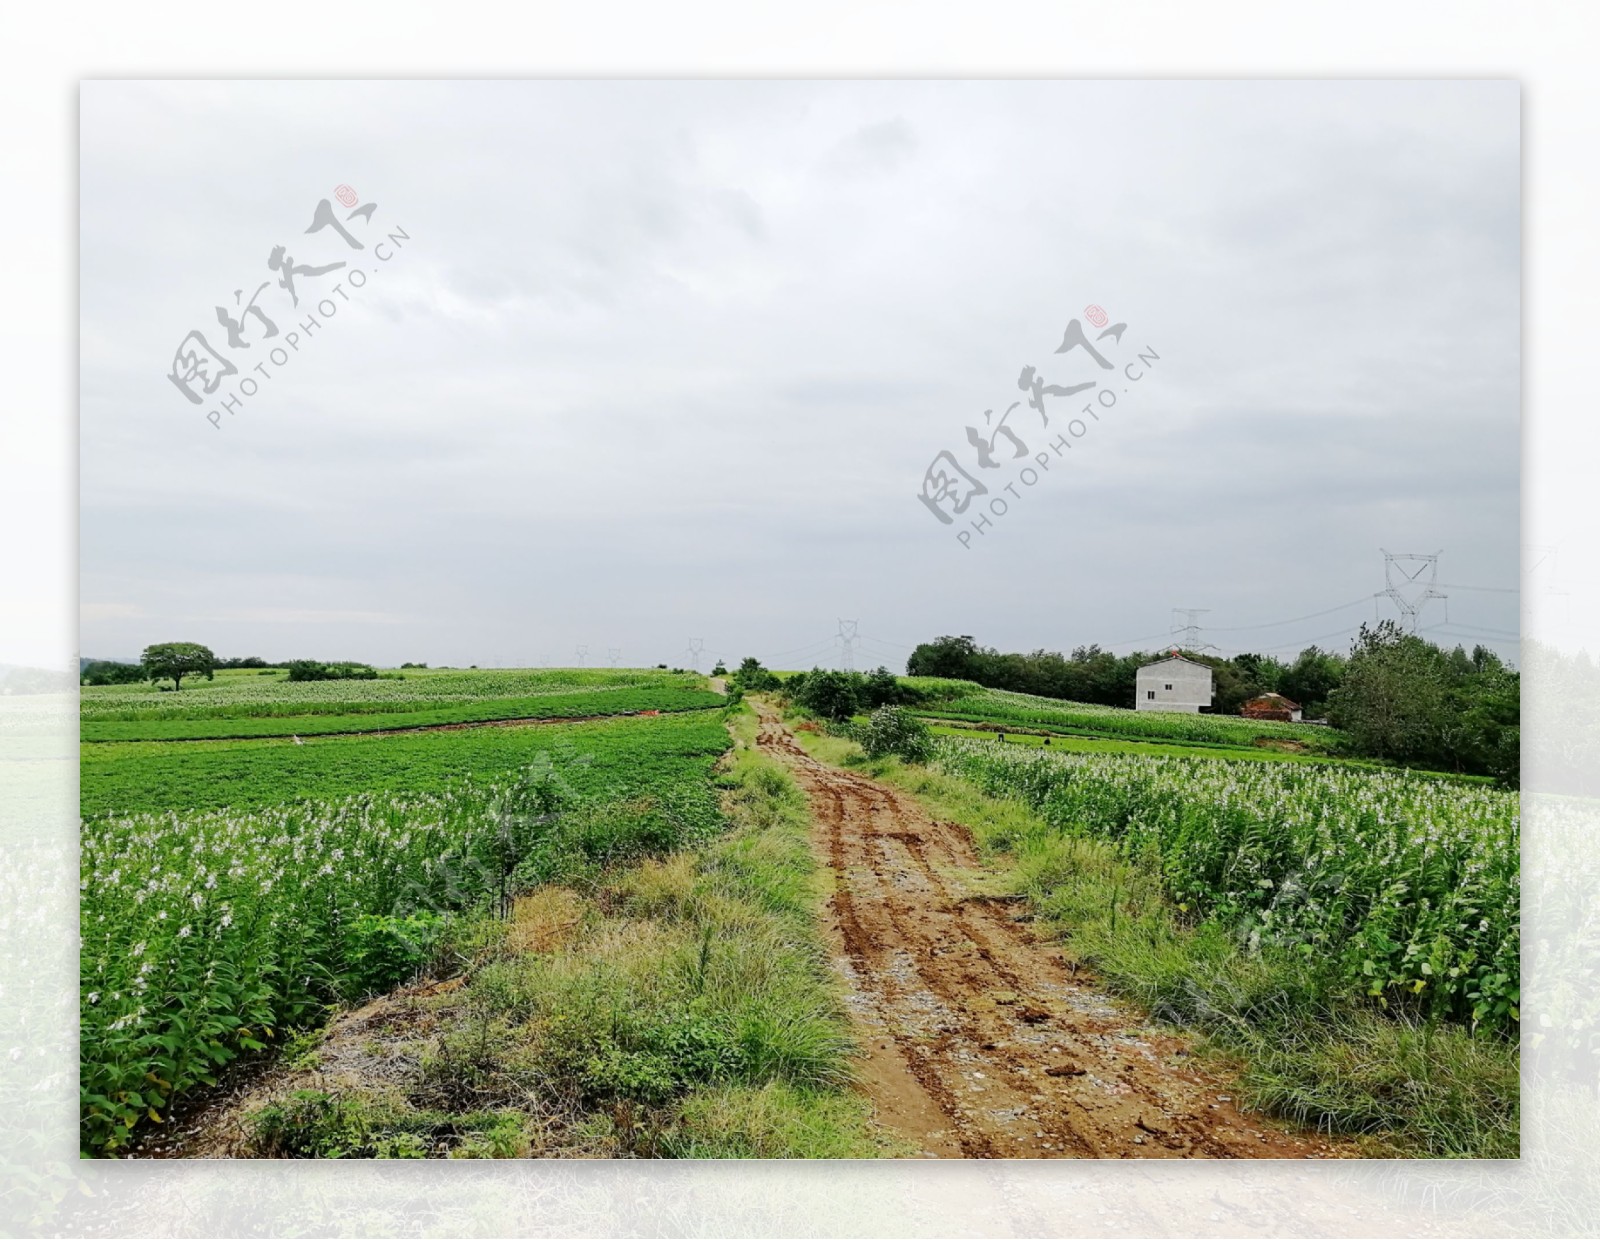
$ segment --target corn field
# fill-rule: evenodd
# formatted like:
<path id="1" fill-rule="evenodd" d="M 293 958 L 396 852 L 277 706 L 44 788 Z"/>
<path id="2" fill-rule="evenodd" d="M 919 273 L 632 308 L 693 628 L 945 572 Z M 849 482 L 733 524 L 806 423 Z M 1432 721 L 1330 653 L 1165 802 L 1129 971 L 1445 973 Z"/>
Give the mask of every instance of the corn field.
<path id="1" fill-rule="evenodd" d="M 1056 754 L 946 738 L 937 744 L 936 764 L 993 795 L 1023 801 L 1054 831 L 1111 841 L 1129 860 L 1157 871 L 1167 896 L 1190 921 L 1226 925 L 1253 950 L 1295 951 L 1329 973 L 1329 983 L 1426 1020 L 1445 1020 L 1510 1034 L 1519 1023 L 1520 829 L 1518 797 L 1510 793 L 1436 777 L 1325 766 L 1225 762 L 1194 758 Z"/>

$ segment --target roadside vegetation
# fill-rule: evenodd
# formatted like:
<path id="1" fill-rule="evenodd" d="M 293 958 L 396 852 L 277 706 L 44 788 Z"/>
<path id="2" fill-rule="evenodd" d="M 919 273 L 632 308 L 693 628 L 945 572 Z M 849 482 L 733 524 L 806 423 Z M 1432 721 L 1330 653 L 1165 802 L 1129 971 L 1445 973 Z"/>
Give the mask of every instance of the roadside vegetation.
<path id="1" fill-rule="evenodd" d="M 852 1052 L 847 1023 L 814 928 L 819 887 L 807 840 L 805 801 L 784 771 L 753 749 L 753 720 L 747 711 L 734 716 L 735 747 L 718 774 L 726 831 L 687 848 L 561 875 L 518 895 L 507 918 L 488 924 L 461 969 L 462 986 L 413 1002 L 427 1012 L 406 1016 L 353 1059 L 336 1033 L 305 1047 L 299 1072 L 244 1116 L 247 1153 L 259 1156 L 428 1156 L 859 1157 L 896 1151 L 873 1131 L 867 1103 L 848 1087 Z M 323 1056 L 338 1056 L 342 1084 L 331 1089 L 319 1073 Z"/>

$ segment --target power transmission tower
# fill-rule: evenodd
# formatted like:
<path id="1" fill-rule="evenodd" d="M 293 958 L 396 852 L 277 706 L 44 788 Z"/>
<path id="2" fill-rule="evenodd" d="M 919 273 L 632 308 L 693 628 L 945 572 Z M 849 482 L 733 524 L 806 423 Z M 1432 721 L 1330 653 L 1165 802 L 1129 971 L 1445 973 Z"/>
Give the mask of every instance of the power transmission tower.
<path id="1" fill-rule="evenodd" d="M 577 660 L 577 666 L 582 667 L 586 667 L 586 660 L 588 652 L 588 648 L 586 644 L 580 644 L 576 647 L 575 656 Z"/>
<path id="2" fill-rule="evenodd" d="M 704 638 L 692 637 L 688 639 L 687 658 L 688 666 L 697 671 L 699 658 L 704 648 Z"/>
<path id="3" fill-rule="evenodd" d="M 1178 644 L 1181 649 L 1192 652 L 1216 648 L 1208 644 L 1201 644 L 1199 640 L 1201 628 L 1198 617 L 1209 612 L 1209 608 L 1174 608 L 1172 625 L 1169 631 L 1171 636 L 1178 640 Z"/>
<path id="4" fill-rule="evenodd" d="M 1382 594 L 1394 603 L 1408 632 L 1413 634 L 1417 632 L 1419 619 L 1428 602 L 1434 599 L 1447 600 L 1448 596 L 1436 588 L 1439 552 L 1429 554 L 1415 553 L 1392 553 L 1380 548 L 1385 558 L 1385 589 Z"/>
<path id="5" fill-rule="evenodd" d="M 608 647 L 607 653 L 609 664 L 612 668 L 616 668 L 619 664 L 621 652 L 621 648 L 615 647 Z"/>
<path id="6" fill-rule="evenodd" d="M 843 671 L 854 671 L 854 650 L 858 637 L 858 620 L 850 620 L 838 619 L 838 639 L 840 643 L 840 666 Z"/>

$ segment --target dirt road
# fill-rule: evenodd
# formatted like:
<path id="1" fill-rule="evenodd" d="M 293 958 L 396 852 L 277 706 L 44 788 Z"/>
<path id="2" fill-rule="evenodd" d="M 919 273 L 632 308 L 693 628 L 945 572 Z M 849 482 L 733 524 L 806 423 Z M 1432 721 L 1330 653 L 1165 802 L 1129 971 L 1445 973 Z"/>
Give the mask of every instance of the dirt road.
<path id="1" fill-rule="evenodd" d="M 932 820 L 908 794 L 808 757 L 771 707 L 761 703 L 758 746 L 787 765 L 810 800 L 816 824 L 812 843 L 831 876 L 829 935 L 865 1052 L 860 1074 L 882 1122 L 934 1157 L 1315 1158 L 1348 1153 L 1332 1143 L 1238 1111 L 1229 1085 L 1192 1059 L 1184 1042 L 1141 1025 L 1136 1015 L 1068 967 L 1060 951 L 1034 933 L 1022 901 L 980 893 L 986 875 L 963 826 Z"/>

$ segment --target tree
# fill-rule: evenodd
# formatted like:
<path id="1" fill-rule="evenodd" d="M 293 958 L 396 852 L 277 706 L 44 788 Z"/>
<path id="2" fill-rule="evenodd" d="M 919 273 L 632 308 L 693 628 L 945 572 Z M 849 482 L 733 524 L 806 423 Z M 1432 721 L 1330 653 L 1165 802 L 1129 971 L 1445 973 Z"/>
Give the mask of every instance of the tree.
<path id="1" fill-rule="evenodd" d="M 744 658 L 730 678 L 732 685 L 744 692 L 764 692 L 776 690 L 783 684 L 778 677 L 762 665 L 758 659 L 752 656 Z"/>
<path id="2" fill-rule="evenodd" d="M 859 677 L 851 673 L 814 669 L 805 678 L 795 693 L 795 700 L 803 707 L 830 720 L 839 721 L 849 718 L 860 706 Z"/>
<path id="3" fill-rule="evenodd" d="M 1325 714 L 1329 697 L 1341 682 L 1345 668 L 1345 659 L 1335 654 L 1324 652 L 1314 645 L 1302 650 L 1294 662 L 1281 672 L 1276 690 L 1302 706 L 1306 718 L 1318 718 Z"/>
<path id="4" fill-rule="evenodd" d="M 146 678 L 153 683 L 160 679 L 171 678 L 174 682 L 174 690 L 181 690 L 181 681 L 184 676 L 204 675 L 208 680 L 213 679 L 217 661 L 213 652 L 207 646 L 188 642 L 176 642 L 150 645 L 141 654 L 140 665 Z"/>
<path id="5" fill-rule="evenodd" d="M 898 705 L 911 700 L 915 695 L 901 686 L 897 678 L 884 666 L 880 666 L 865 678 L 861 686 L 861 694 L 868 708 L 875 709 L 888 705 Z"/>
<path id="6" fill-rule="evenodd" d="M 971 636 L 946 636 L 940 637 L 931 643 L 923 643 L 917 646 L 908 660 L 907 675 L 917 676 L 976 680 L 980 652 Z"/>
<path id="7" fill-rule="evenodd" d="M 86 685 L 97 686 L 136 683 L 146 679 L 141 665 L 102 660 L 87 663 L 81 674 L 81 681 Z"/>
<path id="8" fill-rule="evenodd" d="M 1349 734 L 1361 753 L 1402 761 L 1424 761 L 1444 755 L 1445 739 L 1451 720 L 1446 691 L 1445 656 L 1435 647 L 1415 635 L 1404 633 L 1391 619 L 1373 627 L 1363 624 L 1339 687 L 1330 695 L 1330 721 Z"/>

